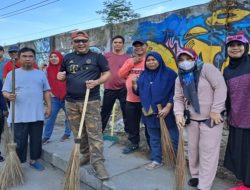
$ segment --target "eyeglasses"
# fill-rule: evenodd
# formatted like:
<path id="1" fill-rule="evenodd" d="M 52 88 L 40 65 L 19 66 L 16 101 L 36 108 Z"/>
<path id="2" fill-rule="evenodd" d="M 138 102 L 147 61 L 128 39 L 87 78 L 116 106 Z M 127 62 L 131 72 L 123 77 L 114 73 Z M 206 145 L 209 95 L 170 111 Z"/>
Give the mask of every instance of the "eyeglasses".
<path id="1" fill-rule="evenodd" d="M 77 40 L 78 39 L 72 41 L 77 44 L 82 43 L 87 43 L 89 41 L 86 39 L 81 39 Z"/>

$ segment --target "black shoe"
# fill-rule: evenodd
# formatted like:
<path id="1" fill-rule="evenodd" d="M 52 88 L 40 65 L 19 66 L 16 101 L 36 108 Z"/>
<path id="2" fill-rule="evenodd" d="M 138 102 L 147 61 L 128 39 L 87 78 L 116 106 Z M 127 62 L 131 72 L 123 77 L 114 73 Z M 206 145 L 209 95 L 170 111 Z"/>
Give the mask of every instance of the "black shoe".
<path id="1" fill-rule="evenodd" d="M 0 154 L 0 162 L 6 161 L 5 160 Z"/>
<path id="2" fill-rule="evenodd" d="M 137 150 L 139 149 L 139 145 L 135 144 L 132 144 L 128 146 L 123 149 L 122 153 L 124 154 L 128 154 L 132 153 Z"/>
<path id="3" fill-rule="evenodd" d="M 197 187 L 199 182 L 198 178 L 192 178 L 188 181 L 188 185 L 193 187 Z"/>

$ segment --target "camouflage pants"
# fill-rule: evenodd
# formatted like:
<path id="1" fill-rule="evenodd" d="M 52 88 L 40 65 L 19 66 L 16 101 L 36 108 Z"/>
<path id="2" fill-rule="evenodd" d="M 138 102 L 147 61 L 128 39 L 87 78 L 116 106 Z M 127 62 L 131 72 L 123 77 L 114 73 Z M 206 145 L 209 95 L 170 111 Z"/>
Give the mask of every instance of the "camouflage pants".
<path id="1" fill-rule="evenodd" d="M 94 101 L 89 101 L 87 107 L 86 115 L 81 138 L 80 147 L 80 151 L 83 157 L 88 158 L 89 156 L 90 160 L 90 163 L 93 164 L 97 162 L 98 161 L 104 161 L 103 152 L 102 128 L 101 125 L 100 106 L 100 102 L 101 101 L 98 100 Z M 81 117 L 82 114 L 83 102 L 66 102 L 66 109 L 68 117 L 70 123 L 70 127 L 75 137 L 77 137 L 78 134 Z"/>

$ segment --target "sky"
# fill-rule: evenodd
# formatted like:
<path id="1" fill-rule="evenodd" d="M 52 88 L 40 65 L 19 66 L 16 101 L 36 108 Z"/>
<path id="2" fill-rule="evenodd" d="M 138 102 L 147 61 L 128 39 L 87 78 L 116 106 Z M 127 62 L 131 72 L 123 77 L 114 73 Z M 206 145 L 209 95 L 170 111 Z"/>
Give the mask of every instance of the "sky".
<path id="1" fill-rule="evenodd" d="M 97 10 L 103 10 L 103 0 L 93 0 L 89 1 L 81 0 L 0 0 L 0 45 L 8 45 L 41 38 L 73 30 L 82 30 L 105 25 L 102 21 L 101 16 L 96 13 Z M 197 4 L 197 0 L 130 0 L 133 6 L 133 9 L 143 17 L 162 13 L 187 7 L 209 2 L 209 0 L 200 0 Z"/>

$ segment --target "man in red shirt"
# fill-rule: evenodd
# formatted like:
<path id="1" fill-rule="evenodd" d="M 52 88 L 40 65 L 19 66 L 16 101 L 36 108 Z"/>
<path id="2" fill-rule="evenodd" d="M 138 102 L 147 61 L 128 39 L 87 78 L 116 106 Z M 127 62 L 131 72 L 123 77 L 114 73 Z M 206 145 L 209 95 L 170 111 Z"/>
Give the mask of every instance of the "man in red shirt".
<path id="1" fill-rule="evenodd" d="M 124 53 L 124 43 L 125 41 L 123 37 L 119 35 L 118 35 L 112 38 L 112 52 L 109 52 L 104 55 L 105 57 L 108 61 L 111 74 L 111 76 L 107 82 L 105 82 L 104 87 L 105 88 L 102 107 L 101 113 L 102 119 L 102 130 L 104 131 L 106 127 L 108 121 L 114 104 L 117 98 L 119 100 L 124 122 L 124 128 L 125 132 L 128 132 L 128 128 L 126 116 L 126 96 L 127 92 L 125 82 L 126 80 L 119 77 L 118 74 L 119 70 L 123 65 L 126 60 L 131 57 L 128 54 Z"/>
<path id="2" fill-rule="evenodd" d="M 16 69 L 21 67 L 21 65 L 18 59 L 18 55 L 19 47 L 16 45 L 11 45 L 8 50 L 9 55 L 11 59 L 11 60 L 4 65 L 3 74 L 3 79 L 5 79 L 7 75 L 11 70 L 12 72 L 12 63 L 15 59 L 15 67 Z M 36 63 L 34 66 L 35 69 L 38 69 L 38 65 Z"/>

